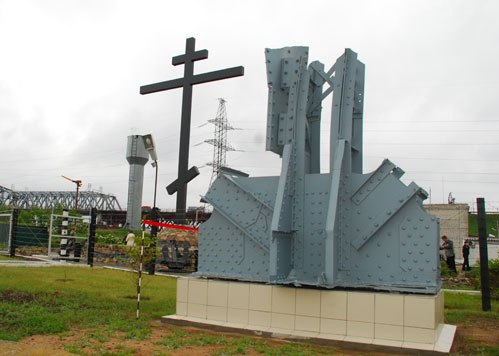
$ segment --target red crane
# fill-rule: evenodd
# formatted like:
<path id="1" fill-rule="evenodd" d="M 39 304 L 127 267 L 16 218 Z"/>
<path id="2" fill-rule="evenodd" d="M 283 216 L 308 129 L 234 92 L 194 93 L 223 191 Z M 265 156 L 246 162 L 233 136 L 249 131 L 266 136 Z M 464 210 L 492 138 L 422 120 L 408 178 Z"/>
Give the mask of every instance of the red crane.
<path id="1" fill-rule="evenodd" d="M 76 184 L 76 189 L 75 206 L 75 210 L 79 209 L 78 208 L 78 201 L 79 189 L 82 185 L 82 181 L 80 180 L 74 180 L 63 175 L 62 176 L 62 177 Z"/>

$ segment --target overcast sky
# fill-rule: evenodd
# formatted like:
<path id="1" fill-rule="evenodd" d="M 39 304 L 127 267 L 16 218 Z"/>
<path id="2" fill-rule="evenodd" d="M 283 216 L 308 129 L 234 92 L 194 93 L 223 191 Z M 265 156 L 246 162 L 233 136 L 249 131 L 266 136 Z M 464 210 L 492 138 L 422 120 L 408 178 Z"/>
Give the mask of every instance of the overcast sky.
<path id="1" fill-rule="evenodd" d="M 315 1 L 244 1 L 23 0 L 0 0 L 0 185 L 17 190 L 73 190 L 75 186 L 60 175 L 83 180 L 83 189 L 99 190 L 116 195 L 122 207 L 126 210 L 129 168 L 125 158 L 127 135 L 151 133 L 155 139 L 159 158 L 158 205 L 161 209 L 175 209 L 175 196 L 167 195 L 165 187 L 177 177 L 181 98 L 181 89 L 141 96 L 139 86 L 183 76 L 183 66 L 171 66 L 171 57 L 184 53 L 186 37 L 196 37 L 196 48 L 209 50 L 209 58 L 195 63 L 195 74 L 241 65 L 245 67 L 245 76 L 196 86 L 193 92 L 191 144 L 189 165 L 201 166 L 201 175 L 189 184 L 188 206 L 200 206 L 199 199 L 207 190 L 211 174 L 212 146 L 200 143 L 213 137 L 214 126 L 202 124 L 216 116 L 219 98 L 227 99 L 228 120 L 241 130 L 229 132 L 229 143 L 240 151 L 227 153 L 227 165 L 255 176 L 278 175 L 281 161 L 275 154 L 265 151 L 267 92 L 263 49 L 298 45 L 310 47 L 309 61 L 320 60 L 328 69 L 347 47 L 353 49 L 366 66 L 364 121 L 364 173 L 373 170 L 387 157 L 406 172 L 403 181 L 407 184 L 413 181 L 431 193 L 431 203 L 446 203 L 450 191 L 458 203 L 473 203 L 477 197 L 485 197 L 487 210 L 499 210 L 499 21 L 499 1 Z M 146 164 L 143 205 L 153 205 L 154 169 Z M 330 100 L 323 102 L 323 133 L 328 137 Z M 324 141 L 322 156 L 327 162 L 328 143 Z"/>

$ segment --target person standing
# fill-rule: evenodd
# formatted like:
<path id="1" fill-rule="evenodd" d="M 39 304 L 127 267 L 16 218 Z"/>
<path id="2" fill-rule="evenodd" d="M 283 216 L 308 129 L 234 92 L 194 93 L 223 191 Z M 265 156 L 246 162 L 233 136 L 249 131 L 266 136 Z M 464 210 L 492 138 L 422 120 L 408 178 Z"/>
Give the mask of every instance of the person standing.
<path id="1" fill-rule="evenodd" d="M 463 271 L 467 271 L 471 270 L 469 264 L 470 245 L 468 241 L 469 240 L 465 240 L 462 248 L 463 264 L 462 269 Z"/>
<path id="2" fill-rule="evenodd" d="M 445 255 L 446 259 L 446 262 L 450 270 L 456 273 L 457 273 L 456 267 L 455 264 L 455 256 L 453 244 L 453 241 L 449 239 L 445 234 L 441 238 L 443 242 L 441 246 L 440 247 L 441 250 L 444 250 Z"/>
<path id="3" fill-rule="evenodd" d="M 130 230 L 125 239 L 126 245 L 126 246 L 131 247 L 133 247 L 135 244 L 134 239 L 135 241 L 135 236 L 132 230 Z"/>

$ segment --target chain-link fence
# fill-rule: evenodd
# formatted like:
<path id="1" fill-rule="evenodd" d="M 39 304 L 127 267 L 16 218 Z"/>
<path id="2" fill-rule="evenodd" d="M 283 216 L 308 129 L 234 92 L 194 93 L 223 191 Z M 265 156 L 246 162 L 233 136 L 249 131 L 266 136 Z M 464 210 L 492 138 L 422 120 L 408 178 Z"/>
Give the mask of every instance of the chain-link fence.
<path id="1" fill-rule="evenodd" d="M 108 225 L 101 225 L 96 231 L 99 214 L 94 210 L 94 222 L 92 226 L 91 216 L 82 216 L 73 211 L 69 212 L 62 209 L 56 210 L 35 209 L 25 210 L 15 209 L 10 211 L 0 212 L 0 253 L 21 257 L 37 257 L 44 259 L 83 263 L 114 267 L 132 268 L 136 257 L 136 250 L 140 247 L 142 231 L 135 231 L 135 242 L 130 245 L 125 240 L 130 231 L 123 228 L 113 228 Z M 170 272 L 194 272 L 197 268 L 197 252 L 198 230 L 196 225 L 176 225 L 171 222 L 155 222 L 156 231 L 153 233 L 152 225 L 145 224 L 147 240 L 145 246 L 147 253 L 154 257 L 147 266 L 147 271 Z M 92 254 L 90 257 L 89 238 L 92 234 L 94 238 L 92 245 Z"/>

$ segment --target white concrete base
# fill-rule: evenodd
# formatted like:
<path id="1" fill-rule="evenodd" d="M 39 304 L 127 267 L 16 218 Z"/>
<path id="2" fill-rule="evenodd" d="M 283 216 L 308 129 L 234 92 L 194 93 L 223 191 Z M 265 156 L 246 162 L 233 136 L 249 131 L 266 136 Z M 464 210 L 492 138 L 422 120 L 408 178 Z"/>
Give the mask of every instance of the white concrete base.
<path id="1" fill-rule="evenodd" d="M 446 353 L 451 349 L 456 327 L 443 324 L 444 312 L 444 296 L 442 291 L 436 295 L 413 295 L 393 293 L 327 290 L 261 284 L 248 282 L 239 282 L 188 277 L 177 278 L 177 292 L 176 315 L 165 316 L 163 321 L 177 324 L 192 323 L 258 334 L 291 338 L 304 338 L 358 343 L 410 349 L 434 351 Z"/>

